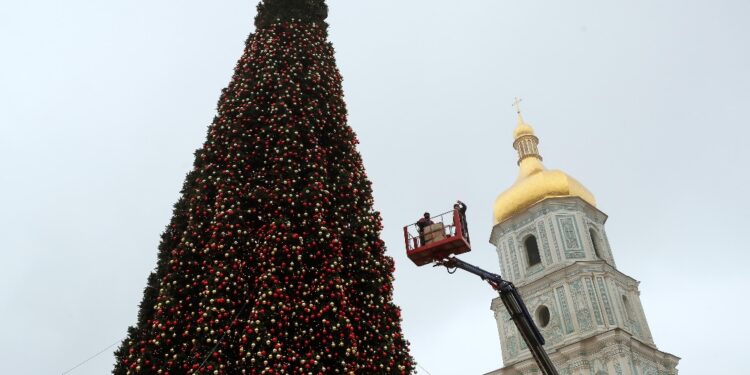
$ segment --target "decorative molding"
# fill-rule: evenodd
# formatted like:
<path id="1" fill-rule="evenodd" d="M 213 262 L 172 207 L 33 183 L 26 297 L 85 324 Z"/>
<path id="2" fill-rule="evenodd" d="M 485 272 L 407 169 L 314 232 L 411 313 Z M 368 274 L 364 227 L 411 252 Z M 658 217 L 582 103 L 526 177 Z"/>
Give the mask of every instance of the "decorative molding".
<path id="1" fill-rule="evenodd" d="M 589 276 L 592 274 L 606 275 L 615 280 L 637 290 L 638 282 L 614 268 L 609 264 L 603 261 L 579 260 L 581 261 L 571 261 L 561 264 L 557 264 L 552 267 L 548 267 L 547 272 L 544 277 L 526 280 L 515 283 L 524 296 L 532 295 L 545 288 L 549 287 L 553 281 L 563 280 L 569 282 L 584 276 Z"/>
<path id="2" fill-rule="evenodd" d="M 538 263 L 526 269 L 526 275 L 527 277 L 536 275 L 545 269 L 542 263 Z"/>
<path id="3" fill-rule="evenodd" d="M 579 228 L 574 215 L 557 215 L 556 218 L 560 237 L 562 241 L 566 259 L 585 259 L 585 253 L 581 241 Z"/>
<path id="4" fill-rule="evenodd" d="M 618 285 L 615 286 L 618 295 L 619 293 L 618 303 L 620 315 L 622 318 L 623 326 L 638 338 L 645 341 L 642 328 L 640 322 L 640 315 L 633 305 L 633 299 L 638 297 L 634 297 L 624 290 Z M 629 301 L 627 306 L 623 297 Z"/>
<path id="5" fill-rule="evenodd" d="M 582 332 L 592 331 L 593 327 L 592 318 L 586 302 L 586 297 L 583 290 L 581 280 L 576 280 L 570 284 L 573 304 L 579 326 Z"/>
<path id="6" fill-rule="evenodd" d="M 536 226 L 532 223 L 528 223 L 530 224 L 525 225 L 515 232 L 516 237 L 519 242 L 524 242 L 522 241 L 526 236 L 530 235 L 533 235 L 538 238 L 539 237 L 536 231 Z"/>
<path id="7" fill-rule="evenodd" d="M 516 251 L 515 243 L 513 238 L 509 238 L 508 241 L 509 251 L 511 258 L 512 269 L 513 269 L 514 280 L 521 280 L 521 275 L 519 269 L 519 264 L 518 255 Z"/>
<path id="8" fill-rule="evenodd" d="M 547 223 L 549 228 L 549 232 L 558 258 L 558 262 L 563 262 L 565 258 L 563 257 L 559 244 L 560 243 L 556 237 L 556 232 L 554 228 L 553 222 L 551 217 L 547 217 Z"/>
<path id="9" fill-rule="evenodd" d="M 505 244 L 501 241 L 497 246 L 497 250 L 501 272 L 501 274 L 506 278 L 509 273 L 509 269 L 508 258 L 506 252 Z"/>
<path id="10" fill-rule="evenodd" d="M 631 371 L 633 375 L 638 375 L 638 372 L 635 364 L 634 359 L 635 358 L 631 357 L 630 356 L 629 361 L 631 367 Z"/>
<path id="11" fill-rule="evenodd" d="M 588 277 L 584 278 L 590 302 L 594 311 L 595 318 L 598 325 L 604 325 L 603 319 L 600 311 L 598 299 L 596 295 L 592 280 Z"/>
<path id="12" fill-rule="evenodd" d="M 613 326 L 617 324 L 613 312 L 610 301 L 609 293 L 602 277 L 597 277 L 596 279 L 599 289 L 600 295 L 608 320 L 609 324 Z"/>
<path id="13" fill-rule="evenodd" d="M 541 220 L 536 223 L 537 227 L 537 231 L 541 240 L 542 245 L 544 254 L 546 258 L 546 264 L 551 264 L 555 262 L 551 255 L 550 248 L 547 237 L 546 229 L 545 228 L 544 222 L 545 221 Z"/>
<path id="14" fill-rule="evenodd" d="M 501 237 L 535 220 L 540 216 L 559 211 L 577 212 L 581 212 L 599 225 L 603 225 L 607 219 L 607 215 L 593 206 L 583 200 L 579 197 L 548 197 L 536 203 L 521 213 L 513 216 L 502 222 L 497 224 L 493 227 L 490 239 L 490 243 L 496 244 Z"/>
<path id="15" fill-rule="evenodd" d="M 609 254 L 610 261 L 613 267 L 616 267 L 616 263 L 614 259 L 614 254 L 611 248 L 606 232 L 602 225 L 601 230 L 601 235 L 604 241 L 605 246 L 604 246 L 607 250 Z"/>
<path id="16" fill-rule="evenodd" d="M 556 288 L 558 303 L 562 312 L 563 320 L 565 328 L 565 332 L 569 334 L 574 332 L 574 328 L 570 314 L 569 308 L 568 307 L 568 303 L 564 288 L 565 287 L 561 286 Z"/>
<path id="17" fill-rule="evenodd" d="M 619 362 L 615 362 L 614 365 L 614 367 L 616 375 L 623 375 L 622 369 L 620 364 Z"/>

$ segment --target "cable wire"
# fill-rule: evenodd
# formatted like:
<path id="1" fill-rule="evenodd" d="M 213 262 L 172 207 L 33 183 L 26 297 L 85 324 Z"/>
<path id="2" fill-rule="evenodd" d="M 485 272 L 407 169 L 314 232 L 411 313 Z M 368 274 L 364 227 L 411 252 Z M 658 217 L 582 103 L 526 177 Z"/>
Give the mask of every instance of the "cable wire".
<path id="1" fill-rule="evenodd" d="M 431 375 L 431 373 L 422 366 L 417 363 L 417 366 L 426 373 L 428 374 L 426 375 Z"/>
<path id="2" fill-rule="evenodd" d="M 62 373 L 62 375 L 66 375 L 75 370 L 81 366 L 85 364 L 91 360 L 97 357 L 119 343 L 120 343 L 120 340 L 119 340 L 105 348 L 99 352 L 80 363 L 72 368 Z"/>

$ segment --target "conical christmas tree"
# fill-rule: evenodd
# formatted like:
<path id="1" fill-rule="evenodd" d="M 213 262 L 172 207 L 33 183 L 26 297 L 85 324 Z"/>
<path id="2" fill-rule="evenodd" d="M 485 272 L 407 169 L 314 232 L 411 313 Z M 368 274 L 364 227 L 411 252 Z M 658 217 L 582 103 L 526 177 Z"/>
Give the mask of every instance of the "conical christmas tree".
<path id="1" fill-rule="evenodd" d="M 197 151 L 193 170 L 188 174 L 173 217 L 162 238 L 157 268 L 149 278 L 137 322 L 116 353 L 115 374 L 405 374 L 413 372 L 414 364 L 401 331 L 399 310 L 392 302 L 393 260 L 384 254 L 384 243 L 380 240 L 381 218 L 373 209 L 372 190 L 356 148 L 357 138 L 347 124 L 340 77 L 327 36 L 327 8 L 323 0 L 265 0 L 259 5 L 255 33 L 250 35 L 229 86 L 223 91 L 204 146 Z"/>

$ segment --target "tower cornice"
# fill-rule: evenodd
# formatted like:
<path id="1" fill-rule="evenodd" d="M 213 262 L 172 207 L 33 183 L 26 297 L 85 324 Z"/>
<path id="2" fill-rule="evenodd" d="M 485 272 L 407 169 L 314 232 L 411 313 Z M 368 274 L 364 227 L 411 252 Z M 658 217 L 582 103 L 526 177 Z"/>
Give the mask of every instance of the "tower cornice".
<path id="1" fill-rule="evenodd" d="M 608 215 L 583 199 L 577 196 L 561 196 L 559 197 L 547 197 L 535 203 L 529 207 L 522 213 L 510 217 L 505 220 L 494 225 L 490 237 L 490 243 L 495 244 L 499 238 L 509 232 L 517 229 L 533 221 L 540 216 L 547 213 L 566 210 L 573 211 L 584 211 L 589 217 L 594 218 L 596 223 L 600 225 L 604 225 L 608 219 Z"/>
<path id="2" fill-rule="evenodd" d="M 681 358 L 669 353 L 660 350 L 639 340 L 626 331 L 619 328 L 614 328 L 563 346 L 550 351 L 549 355 L 558 368 L 572 368 L 589 367 L 594 358 L 586 353 L 604 352 L 608 354 L 603 358 L 612 360 L 624 356 L 631 356 L 637 360 L 655 363 L 660 369 L 674 369 L 677 365 Z M 537 369 L 536 365 L 530 353 L 525 353 L 515 362 L 498 370 L 490 372 L 484 375 L 506 375 Z"/>

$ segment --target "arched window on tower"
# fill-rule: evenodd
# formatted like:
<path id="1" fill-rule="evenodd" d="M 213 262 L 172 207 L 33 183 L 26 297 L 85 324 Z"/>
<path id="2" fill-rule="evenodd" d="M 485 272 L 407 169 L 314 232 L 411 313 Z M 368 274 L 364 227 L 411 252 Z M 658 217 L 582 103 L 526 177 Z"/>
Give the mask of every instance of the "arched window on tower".
<path id="1" fill-rule="evenodd" d="M 532 234 L 525 239 L 524 244 L 526 251 L 527 255 L 528 265 L 531 266 L 541 263 L 541 259 L 539 250 L 536 238 Z"/>
<path id="2" fill-rule="evenodd" d="M 593 228 L 590 228 L 589 231 L 591 241 L 595 254 L 596 258 L 603 259 L 603 258 L 601 254 L 601 244 L 599 240 L 599 238 L 596 232 Z"/>

